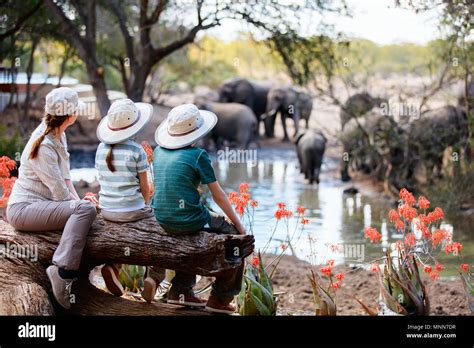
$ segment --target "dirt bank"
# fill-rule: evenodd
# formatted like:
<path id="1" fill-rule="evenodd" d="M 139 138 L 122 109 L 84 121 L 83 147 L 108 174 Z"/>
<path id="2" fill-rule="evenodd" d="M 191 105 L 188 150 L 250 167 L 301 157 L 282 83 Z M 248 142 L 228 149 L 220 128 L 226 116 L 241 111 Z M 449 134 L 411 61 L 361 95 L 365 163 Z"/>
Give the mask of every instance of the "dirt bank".
<path id="1" fill-rule="evenodd" d="M 273 282 L 276 292 L 285 292 L 280 298 L 280 307 L 287 313 L 303 311 L 314 312 L 315 308 L 310 283 L 308 279 L 310 264 L 294 257 L 285 255 L 282 259 L 273 278 Z M 368 315 L 354 299 L 354 296 L 375 309 L 379 293 L 376 274 L 362 269 L 352 269 L 346 266 L 335 266 L 335 272 L 345 272 L 345 277 L 341 287 L 337 293 L 337 299 L 338 315 Z M 469 315 L 470 313 L 464 290 L 460 280 L 443 280 L 431 281 L 427 282 L 428 292 L 431 305 L 431 315 Z M 263 262 L 268 262 L 273 259 L 274 255 L 266 255 Z"/>

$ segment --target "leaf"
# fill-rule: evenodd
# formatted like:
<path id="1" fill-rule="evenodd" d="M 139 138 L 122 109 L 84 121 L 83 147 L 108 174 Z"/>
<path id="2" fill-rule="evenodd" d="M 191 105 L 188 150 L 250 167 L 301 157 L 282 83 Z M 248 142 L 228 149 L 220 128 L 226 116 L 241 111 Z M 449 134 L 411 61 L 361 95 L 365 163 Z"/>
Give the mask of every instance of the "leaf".
<path id="1" fill-rule="evenodd" d="M 376 310 L 372 309 L 361 300 L 356 298 L 355 299 L 363 308 L 370 316 L 377 316 L 377 314 L 378 314 Z"/>
<path id="2" fill-rule="evenodd" d="M 260 315 L 265 316 L 270 316 L 273 314 L 271 310 L 256 296 L 251 292 L 249 292 L 250 297 L 253 303 L 254 303 L 260 314 Z"/>
<path id="3" fill-rule="evenodd" d="M 259 281 L 272 295 L 273 297 L 273 288 L 271 280 L 264 268 L 263 265 L 260 252 L 258 253 L 259 263 Z"/>
<path id="4" fill-rule="evenodd" d="M 250 287 L 250 291 L 249 292 L 254 294 L 255 295 L 259 298 L 261 298 L 263 303 L 270 308 L 271 312 L 275 309 L 275 305 L 273 295 L 261 284 L 255 280 L 252 279 L 247 277 L 251 285 Z"/>

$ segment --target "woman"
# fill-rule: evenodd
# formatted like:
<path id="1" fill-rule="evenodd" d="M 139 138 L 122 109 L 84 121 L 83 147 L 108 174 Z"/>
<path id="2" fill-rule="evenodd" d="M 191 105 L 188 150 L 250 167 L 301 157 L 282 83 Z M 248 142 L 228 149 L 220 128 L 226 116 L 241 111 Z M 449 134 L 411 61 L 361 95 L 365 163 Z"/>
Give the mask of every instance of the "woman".
<path id="1" fill-rule="evenodd" d="M 97 128 L 97 137 L 101 141 L 96 153 L 95 165 L 98 172 L 98 178 L 100 185 L 99 202 L 103 218 L 115 222 L 130 222 L 155 217 L 149 205 L 150 193 L 147 174 L 148 170 L 147 156 L 142 146 L 133 139 L 149 124 L 153 114 L 153 107 L 146 103 L 135 103 L 129 99 L 122 99 L 114 102 Z M 124 291 L 118 277 L 121 264 L 107 264 L 102 267 L 101 272 L 108 290 L 116 296 L 121 296 Z M 154 294 L 164 276 L 163 270 L 159 273 L 155 270 L 156 276 L 152 277 L 150 270 L 150 277 L 145 278 L 143 295 L 145 301 L 152 302 Z"/>
<path id="2" fill-rule="evenodd" d="M 9 200 L 6 212 L 7 221 L 17 230 L 35 232 L 55 230 L 63 230 L 59 244 L 53 256 L 53 265 L 48 267 L 46 271 L 52 286 L 54 296 L 59 304 L 65 309 L 69 309 L 71 305 L 70 300 L 71 285 L 77 276 L 88 232 L 96 216 L 96 208 L 97 200 L 92 197 L 86 197 L 81 200 L 72 184 L 69 170 L 70 166 L 65 131 L 70 126 L 75 123 L 78 113 L 84 104 L 79 101 L 77 93 L 69 88 L 62 87 L 53 90 L 46 96 L 45 115 L 43 121 L 34 131 L 24 149 L 21 157 L 18 178 L 15 183 Z"/>

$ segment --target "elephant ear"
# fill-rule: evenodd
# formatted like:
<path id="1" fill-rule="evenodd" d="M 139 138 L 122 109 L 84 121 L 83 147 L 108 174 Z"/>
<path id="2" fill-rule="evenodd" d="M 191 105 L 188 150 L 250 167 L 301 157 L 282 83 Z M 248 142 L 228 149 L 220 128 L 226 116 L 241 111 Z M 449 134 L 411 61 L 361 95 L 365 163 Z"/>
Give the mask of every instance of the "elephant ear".
<path id="1" fill-rule="evenodd" d="M 297 133 L 295 137 L 295 140 L 294 141 L 297 146 L 300 140 L 306 133 L 305 131 L 301 131 Z"/>

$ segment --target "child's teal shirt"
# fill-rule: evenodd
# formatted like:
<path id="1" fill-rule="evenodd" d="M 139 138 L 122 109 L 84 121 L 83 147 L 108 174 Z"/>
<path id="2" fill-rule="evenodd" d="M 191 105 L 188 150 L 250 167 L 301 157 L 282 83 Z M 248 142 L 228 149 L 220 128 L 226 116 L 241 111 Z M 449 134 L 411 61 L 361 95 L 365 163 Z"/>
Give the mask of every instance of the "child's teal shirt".
<path id="1" fill-rule="evenodd" d="M 173 150 L 157 147 L 154 151 L 153 169 L 154 173 L 154 194 L 152 205 L 157 221 L 166 229 L 179 232 L 197 231 L 203 228 L 210 220 L 209 212 L 202 202 L 198 189 L 200 184 L 208 184 L 216 181 L 216 177 L 207 152 L 202 148 L 188 146 L 184 148 Z"/>

